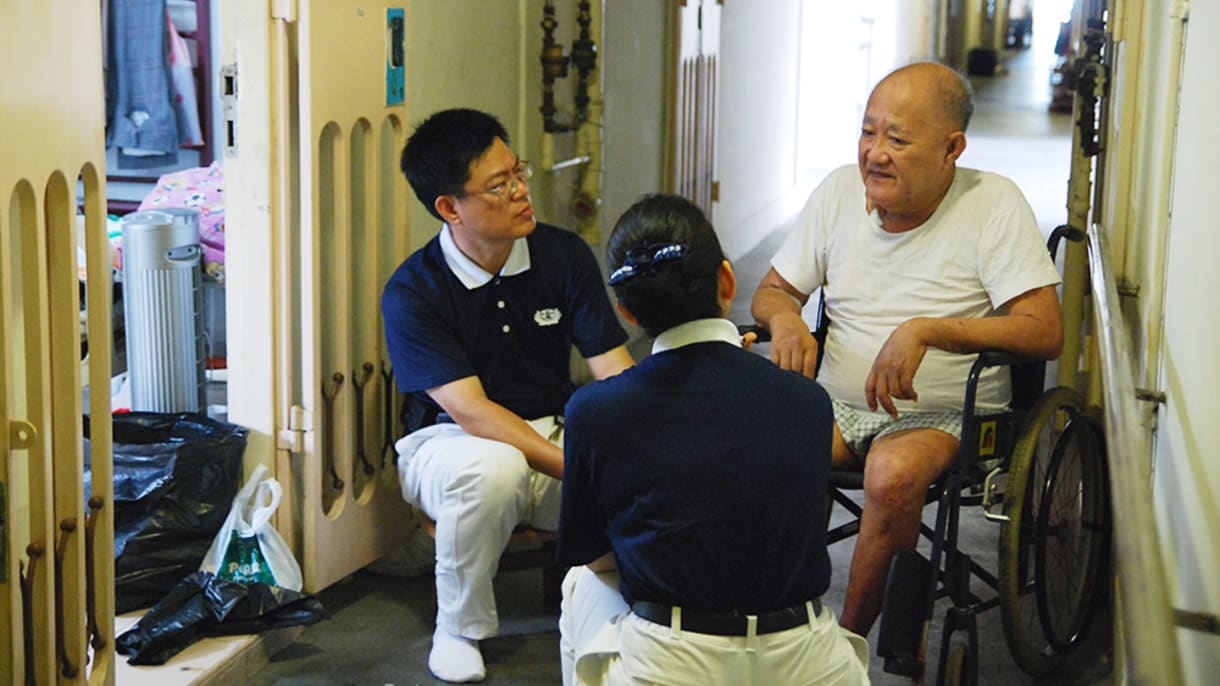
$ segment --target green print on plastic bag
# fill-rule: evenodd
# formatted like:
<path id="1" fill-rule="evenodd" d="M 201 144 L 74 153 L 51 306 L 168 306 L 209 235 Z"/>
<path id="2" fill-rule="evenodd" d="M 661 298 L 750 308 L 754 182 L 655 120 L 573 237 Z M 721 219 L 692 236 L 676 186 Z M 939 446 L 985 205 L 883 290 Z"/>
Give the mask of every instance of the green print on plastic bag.
<path id="1" fill-rule="evenodd" d="M 276 581 L 260 549 L 257 535 L 243 538 L 235 531 L 231 531 L 230 540 L 220 566 L 220 576 L 241 583 L 261 583 L 276 586 Z"/>

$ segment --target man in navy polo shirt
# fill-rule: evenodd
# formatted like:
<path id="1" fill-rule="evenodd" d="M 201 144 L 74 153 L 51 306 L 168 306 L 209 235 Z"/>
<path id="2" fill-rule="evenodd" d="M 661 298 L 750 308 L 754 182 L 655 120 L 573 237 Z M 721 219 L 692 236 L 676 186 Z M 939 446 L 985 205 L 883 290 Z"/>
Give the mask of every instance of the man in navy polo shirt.
<path id="1" fill-rule="evenodd" d="M 558 545 L 559 559 L 575 566 L 565 579 L 560 629 L 565 685 L 644 683 L 702 686 L 749 684 L 835 684 L 843 686 L 867 683 L 865 640 L 838 626 L 833 612 L 820 604 L 831 573 L 823 515 L 830 464 L 833 417 L 829 396 L 817 383 L 742 349 L 735 325 L 726 318 L 737 285 L 711 226 L 697 206 L 675 195 L 647 196 L 622 215 L 609 241 L 607 261 L 621 312 L 655 338 L 651 355 L 619 376 L 578 389 L 568 403 L 564 482 Z"/>
<path id="2" fill-rule="evenodd" d="M 593 253 L 578 235 L 536 221 L 529 196 L 529 166 L 508 147 L 508 133 L 494 117 L 476 110 L 456 109 L 435 113 L 417 128 L 402 151 L 401 168 L 418 198 L 443 224 L 438 235 L 407 259 L 387 282 L 382 301 L 388 347 L 399 389 L 440 414 L 441 422 L 411 432 L 396 445 L 403 498 L 436 521 L 436 580 L 438 615 L 428 667 L 440 679 L 453 682 L 480 681 L 486 673 L 477 640 L 495 635 L 499 627 L 491 581 L 499 558 L 516 524 L 554 530 L 557 526 L 562 469 L 562 412 L 573 387 L 569 370 L 571 347 L 575 344 L 596 379 L 613 376 L 633 363 L 624 346 L 627 338 L 612 309 Z"/>

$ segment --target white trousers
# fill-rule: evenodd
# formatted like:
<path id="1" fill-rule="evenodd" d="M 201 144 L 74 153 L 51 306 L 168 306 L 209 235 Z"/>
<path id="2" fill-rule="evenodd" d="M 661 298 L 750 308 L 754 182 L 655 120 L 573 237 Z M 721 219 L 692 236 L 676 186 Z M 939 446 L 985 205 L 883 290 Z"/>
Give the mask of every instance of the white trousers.
<path id="1" fill-rule="evenodd" d="M 437 625 L 450 633 L 473 639 L 489 638 L 499 631 L 492 582 L 498 562 L 515 526 L 523 524 L 550 531 L 558 528 L 561 482 L 531 469 L 520 450 L 507 444 L 466 434 L 457 424 L 447 423 L 426 427 L 400 439 L 396 445 L 400 482 L 404 499 L 436 521 L 436 555 Z M 528 422 L 541 435 L 550 436 L 556 427 L 555 419 L 547 417 Z M 562 445 L 562 431 L 554 442 Z"/>
<path id="2" fill-rule="evenodd" d="M 585 686 L 629 684 L 665 684 L 669 686 L 756 686 L 821 684 L 851 686 L 870 683 L 867 673 L 868 646 L 863 638 L 839 626 L 832 610 L 825 608 L 807 624 L 783 631 L 750 637 L 718 636 L 695 633 L 653 623 L 633 615 L 619 594 L 617 572 L 595 574 L 583 566 L 572 568 L 564 579 L 560 633 L 560 641 L 564 686 Z"/>

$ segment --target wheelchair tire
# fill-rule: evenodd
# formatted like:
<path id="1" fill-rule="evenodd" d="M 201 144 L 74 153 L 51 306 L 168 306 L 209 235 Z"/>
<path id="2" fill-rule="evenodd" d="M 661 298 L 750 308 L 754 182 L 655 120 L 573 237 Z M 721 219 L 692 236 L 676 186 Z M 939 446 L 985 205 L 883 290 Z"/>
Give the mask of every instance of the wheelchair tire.
<path id="1" fill-rule="evenodd" d="M 1104 458 L 1104 437 L 1101 426 L 1094 418 L 1082 414 L 1071 420 L 1055 444 L 1048 472 L 1046 491 L 1041 499 L 1036 524 L 1038 534 L 1035 552 L 1035 589 L 1040 617 L 1046 638 L 1056 652 L 1068 653 L 1084 639 L 1100 601 L 1105 595 L 1110 533 L 1110 510 Z"/>
<path id="2" fill-rule="evenodd" d="M 1084 413 L 1084 400 L 1074 389 L 1057 387 L 1043 393 L 1028 413 L 1012 453 L 1007 472 L 1003 513 L 1007 518 L 1001 528 L 998 556 L 998 597 L 1005 637 L 1014 660 L 1023 671 L 1035 676 L 1045 675 L 1061 662 L 1063 654 L 1055 649 L 1045 634 L 1038 608 L 1035 558 L 1039 540 L 1037 517 L 1046 488 L 1053 449 L 1068 420 Z"/>

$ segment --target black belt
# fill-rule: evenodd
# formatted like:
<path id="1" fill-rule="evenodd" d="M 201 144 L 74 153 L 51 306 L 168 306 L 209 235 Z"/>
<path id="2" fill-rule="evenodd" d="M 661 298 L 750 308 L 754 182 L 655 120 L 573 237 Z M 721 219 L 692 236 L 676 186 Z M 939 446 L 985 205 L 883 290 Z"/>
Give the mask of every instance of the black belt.
<path id="1" fill-rule="evenodd" d="M 735 612 L 718 613 L 710 612 L 700 612 L 681 609 L 681 630 L 697 633 L 726 636 L 747 636 L 748 616 Z M 793 628 L 810 622 L 806 607 L 804 603 L 779 610 L 757 615 L 756 635 L 769 634 Z M 671 626 L 672 606 L 644 601 L 638 601 L 632 604 L 632 612 L 642 619 L 665 626 Z M 820 614 L 822 609 L 819 597 L 812 600 L 815 616 Z"/>

